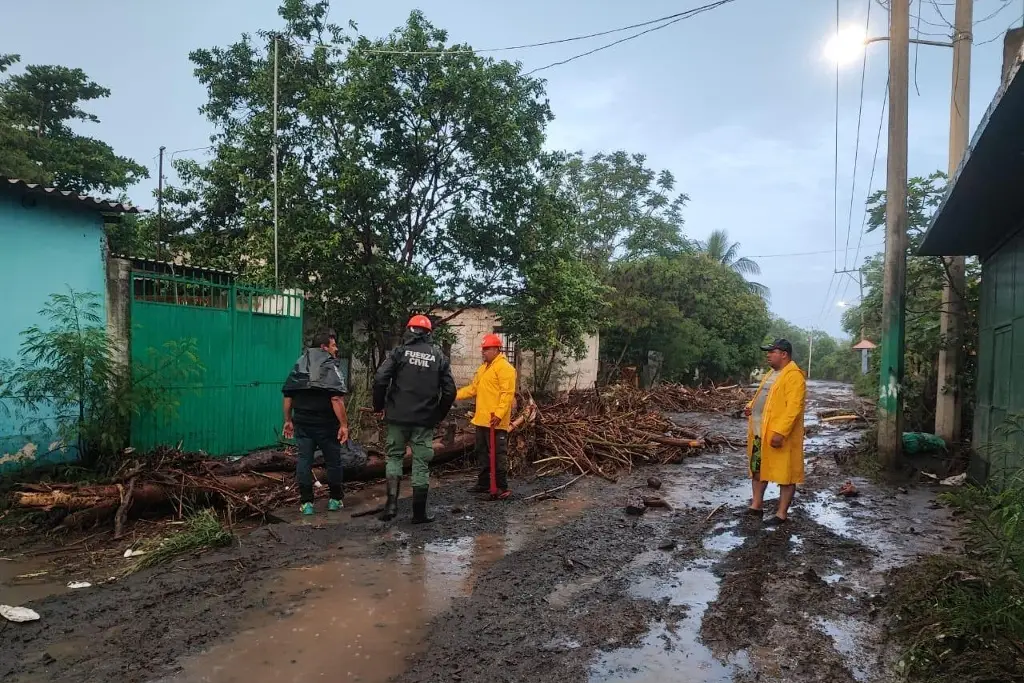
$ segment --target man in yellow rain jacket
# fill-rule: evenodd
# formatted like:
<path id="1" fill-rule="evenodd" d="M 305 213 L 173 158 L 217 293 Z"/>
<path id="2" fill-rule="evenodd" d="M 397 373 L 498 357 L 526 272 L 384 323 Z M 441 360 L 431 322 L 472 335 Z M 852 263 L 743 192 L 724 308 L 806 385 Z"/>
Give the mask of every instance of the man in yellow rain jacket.
<path id="1" fill-rule="evenodd" d="M 458 390 L 456 400 L 476 399 L 476 407 L 472 423 L 476 428 L 475 451 L 481 468 L 476 486 L 470 490 L 475 493 L 487 493 L 490 488 L 490 467 L 489 460 L 491 427 L 495 429 L 496 462 L 495 475 L 499 492 L 498 499 L 503 500 L 509 497 L 507 474 L 507 446 L 516 382 L 516 370 L 501 351 L 501 338 L 494 334 L 488 334 L 483 339 L 482 348 L 483 363 L 477 371 L 470 385 Z"/>
<path id="2" fill-rule="evenodd" d="M 764 522 L 768 527 L 786 523 L 797 485 L 804 482 L 803 444 L 806 385 L 804 373 L 792 360 L 792 344 L 784 339 L 778 339 L 761 349 L 767 353 L 767 361 L 772 370 L 762 380 L 753 400 L 747 405 L 746 413 L 749 417 L 748 440 L 748 460 L 753 492 L 749 513 L 758 517 L 763 517 L 764 495 L 769 481 L 780 485 L 779 505 L 776 514 Z"/>

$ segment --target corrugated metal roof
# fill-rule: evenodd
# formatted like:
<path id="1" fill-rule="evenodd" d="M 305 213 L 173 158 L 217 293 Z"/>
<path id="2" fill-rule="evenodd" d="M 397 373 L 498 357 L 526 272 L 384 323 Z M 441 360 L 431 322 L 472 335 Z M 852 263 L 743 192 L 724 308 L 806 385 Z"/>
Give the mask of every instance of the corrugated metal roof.
<path id="1" fill-rule="evenodd" d="M 161 260 L 145 257 L 138 257 L 125 254 L 118 254 L 114 257 L 131 261 L 134 266 L 140 268 L 148 264 L 149 265 L 166 268 L 167 270 L 182 271 L 186 270 L 201 271 L 208 273 L 213 273 L 237 277 L 240 273 L 233 271 L 186 264 L 177 263 L 173 261 Z"/>
<path id="2" fill-rule="evenodd" d="M 144 213 L 141 209 L 130 204 L 99 199 L 71 191 L 50 187 L 46 187 L 42 185 L 15 178 L 4 178 L 4 182 L 0 182 L 0 187 L 12 188 L 28 193 L 47 195 L 55 199 L 102 212 L 127 213 Z"/>

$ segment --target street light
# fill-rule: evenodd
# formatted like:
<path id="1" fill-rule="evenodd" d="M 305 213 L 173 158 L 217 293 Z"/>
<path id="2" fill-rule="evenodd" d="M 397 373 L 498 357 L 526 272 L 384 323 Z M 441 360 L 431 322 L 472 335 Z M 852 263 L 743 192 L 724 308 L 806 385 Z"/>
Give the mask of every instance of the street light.
<path id="1" fill-rule="evenodd" d="M 862 56 L 867 45 L 878 42 L 889 41 L 888 36 L 868 37 L 863 29 L 855 27 L 849 27 L 842 29 L 830 38 L 825 47 L 825 54 L 828 59 L 840 65 L 849 64 Z M 954 47 L 953 43 L 918 39 L 909 39 L 910 44 L 915 44 L 942 47 Z"/>
<path id="2" fill-rule="evenodd" d="M 826 44 L 825 53 L 828 59 L 841 65 L 850 63 L 861 57 L 868 39 L 864 30 L 856 27 L 847 27 L 837 32 Z"/>

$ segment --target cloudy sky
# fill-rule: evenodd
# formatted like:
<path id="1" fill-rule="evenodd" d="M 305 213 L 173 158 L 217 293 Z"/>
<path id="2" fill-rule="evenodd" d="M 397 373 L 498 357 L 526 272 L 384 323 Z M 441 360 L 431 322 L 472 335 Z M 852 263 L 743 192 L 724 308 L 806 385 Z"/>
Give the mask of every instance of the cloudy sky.
<path id="1" fill-rule="evenodd" d="M 760 280 L 772 289 L 774 312 L 798 324 L 839 333 L 840 301 L 856 301 L 857 288 L 849 277 L 833 275 L 881 249 L 881 235 L 859 235 L 882 110 L 886 64 L 885 43 L 869 47 L 856 178 L 854 169 L 861 76 L 859 60 L 842 68 L 840 78 L 838 219 L 834 218 L 835 68 L 824 56 L 825 41 L 836 31 L 836 9 L 834 0 L 736 0 L 730 4 L 593 55 L 543 72 L 556 119 L 549 130 L 549 147 L 595 152 L 622 149 L 646 154 L 652 166 L 671 170 L 691 200 L 686 213 L 688 235 L 697 239 L 722 228 L 764 269 Z M 0 0 L 0 52 L 21 53 L 24 63 L 46 63 L 80 67 L 114 94 L 92 108 L 103 122 L 87 131 L 151 168 L 152 181 L 131 190 L 135 203 L 151 207 L 157 149 L 163 145 L 176 156 L 203 156 L 193 149 L 207 145 L 211 127 L 196 111 L 206 98 L 186 57 L 191 49 L 229 44 L 242 33 L 277 27 L 277 0 L 179 0 L 175 3 L 133 0 Z M 521 0 L 513 4 L 465 0 L 378 0 L 366 4 L 333 2 L 332 21 L 355 20 L 364 35 L 381 36 L 402 23 L 411 9 L 418 8 L 455 40 L 486 48 L 558 39 L 633 24 L 705 4 L 706 0 L 648 0 L 628 3 L 615 0 Z M 923 46 L 911 52 L 910 173 L 919 175 L 946 168 L 951 49 Z M 998 88 L 1003 32 L 1024 19 L 1023 0 L 976 0 L 971 112 L 973 130 Z M 912 21 L 926 39 L 947 40 L 954 0 L 914 0 Z M 887 34 L 887 14 L 879 0 L 840 0 L 840 25 L 864 28 L 870 5 L 871 36 Z M 620 37 L 612 37 L 503 54 L 535 69 Z M 871 190 L 885 186 L 885 137 L 883 133 Z"/>

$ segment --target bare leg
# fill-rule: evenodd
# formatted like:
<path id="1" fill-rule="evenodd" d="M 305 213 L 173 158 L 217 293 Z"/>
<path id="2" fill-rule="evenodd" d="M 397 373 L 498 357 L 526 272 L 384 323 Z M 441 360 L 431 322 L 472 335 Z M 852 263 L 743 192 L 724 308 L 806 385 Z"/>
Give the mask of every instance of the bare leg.
<path id="1" fill-rule="evenodd" d="M 796 484 L 786 485 L 780 486 L 780 496 L 778 510 L 776 514 L 778 518 L 783 520 L 787 519 L 789 509 L 792 503 L 796 489 Z"/>
<path id="2" fill-rule="evenodd" d="M 752 499 L 750 509 L 759 511 L 763 509 L 764 500 L 764 496 L 769 482 L 760 480 L 759 473 L 754 473 L 752 480 Z"/>

